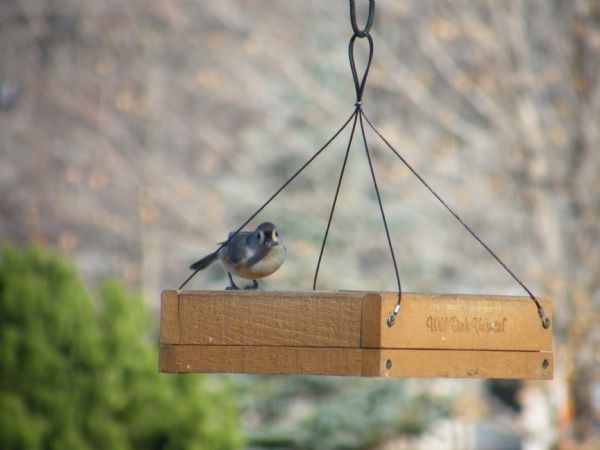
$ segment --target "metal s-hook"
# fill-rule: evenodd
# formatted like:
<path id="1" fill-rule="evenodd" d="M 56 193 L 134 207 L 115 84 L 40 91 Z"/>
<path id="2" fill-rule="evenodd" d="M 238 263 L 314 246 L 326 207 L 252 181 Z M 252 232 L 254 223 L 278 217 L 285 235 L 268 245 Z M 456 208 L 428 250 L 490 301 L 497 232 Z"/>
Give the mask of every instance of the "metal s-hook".
<path id="1" fill-rule="evenodd" d="M 355 0 L 349 0 L 350 4 L 350 17 L 351 23 L 355 36 L 362 38 L 366 37 L 369 33 L 373 23 L 374 18 L 375 4 L 375 0 L 369 0 L 369 12 L 367 20 L 365 26 L 362 30 L 357 26 L 356 11 Z"/>

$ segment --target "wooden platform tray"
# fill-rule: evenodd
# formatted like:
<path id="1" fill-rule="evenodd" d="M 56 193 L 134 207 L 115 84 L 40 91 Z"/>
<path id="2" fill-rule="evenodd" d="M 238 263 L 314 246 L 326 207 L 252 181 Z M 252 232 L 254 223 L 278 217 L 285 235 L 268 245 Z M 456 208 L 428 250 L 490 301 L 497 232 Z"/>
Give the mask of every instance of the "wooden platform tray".
<path id="1" fill-rule="evenodd" d="M 394 326 L 389 327 L 385 321 L 397 302 L 397 294 L 384 292 L 342 292 L 180 291 L 167 290 L 162 293 L 161 313 L 159 371 L 174 373 L 211 372 L 398 377 L 442 377 L 551 379 L 553 374 L 552 328 L 543 328 L 535 306 L 529 297 L 419 294 L 403 293 L 402 306 Z M 540 299 L 547 315 L 552 318 L 551 301 Z"/>

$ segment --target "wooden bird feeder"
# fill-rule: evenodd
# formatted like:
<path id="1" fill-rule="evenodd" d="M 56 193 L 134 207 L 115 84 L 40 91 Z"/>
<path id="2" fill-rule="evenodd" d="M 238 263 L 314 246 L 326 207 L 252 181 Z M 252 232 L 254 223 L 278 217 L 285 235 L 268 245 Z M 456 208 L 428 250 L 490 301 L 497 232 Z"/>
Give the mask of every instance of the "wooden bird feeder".
<path id="1" fill-rule="evenodd" d="M 552 379 L 553 372 L 551 301 L 544 299 L 537 299 L 523 283 L 456 213 L 375 127 L 363 110 L 362 97 L 374 50 L 370 29 L 373 23 L 375 0 L 369 0 L 369 16 L 362 30 L 357 24 L 354 0 L 350 0 L 350 16 L 353 33 L 349 43 L 349 60 L 356 93 L 354 111 L 338 131 L 311 157 L 219 247 L 218 251 L 246 226 L 310 164 L 315 160 L 344 129 L 352 123 L 351 132 L 337 184 L 313 282 L 315 289 L 319 269 L 355 131 L 360 130 L 398 284 L 398 292 L 316 292 L 205 291 L 167 290 L 162 293 L 159 370 L 171 373 L 212 372 L 278 374 L 304 374 L 379 377 L 442 377 Z M 524 289 L 530 297 L 475 295 L 406 294 L 402 292 L 395 256 L 365 132 L 366 123 L 382 141 L 457 220 Z M 354 45 L 358 39 L 368 44 L 368 59 L 361 77 L 358 73 L 354 56 Z M 183 283 L 181 289 L 201 269 L 196 269 Z"/>
<path id="2" fill-rule="evenodd" d="M 397 294 L 386 292 L 331 292 L 181 291 L 167 290 L 162 293 L 159 368 L 161 372 L 178 373 L 211 372 L 276 374 L 303 374 L 378 377 L 440 377 L 550 379 L 553 375 L 552 326 L 544 328 L 530 297 L 469 295 L 403 294 L 402 308 L 393 327 L 388 326 L 387 319 L 397 300 Z M 540 298 L 540 302 L 551 318 L 551 301 Z"/>

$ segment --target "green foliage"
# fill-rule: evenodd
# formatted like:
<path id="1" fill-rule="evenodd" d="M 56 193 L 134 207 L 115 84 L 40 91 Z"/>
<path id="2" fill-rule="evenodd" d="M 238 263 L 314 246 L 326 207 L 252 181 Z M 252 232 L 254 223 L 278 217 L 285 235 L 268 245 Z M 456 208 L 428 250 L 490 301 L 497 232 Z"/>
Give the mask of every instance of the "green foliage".
<path id="1" fill-rule="evenodd" d="M 126 291 L 122 285 L 114 281 L 103 283 L 96 301 L 88 293 L 71 266 L 60 258 L 31 249 L 25 251 L 7 246 L 0 262 L 0 449 L 199 449 L 215 450 L 236 448 L 241 445 L 232 389 L 222 378 L 213 379 L 197 376 L 175 376 L 157 373 L 157 344 L 148 333 L 150 320 L 141 299 Z"/>

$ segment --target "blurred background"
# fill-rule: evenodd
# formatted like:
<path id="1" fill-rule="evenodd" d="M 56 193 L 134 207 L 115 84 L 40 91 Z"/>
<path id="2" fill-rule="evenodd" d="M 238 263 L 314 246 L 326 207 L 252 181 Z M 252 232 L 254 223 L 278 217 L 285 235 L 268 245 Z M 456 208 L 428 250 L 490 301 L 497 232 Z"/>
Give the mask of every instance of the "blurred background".
<path id="1" fill-rule="evenodd" d="M 372 32 L 376 49 L 363 99 L 364 111 L 382 133 L 536 294 L 554 299 L 555 376 L 552 382 L 448 380 L 362 380 L 318 377 L 190 376 L 154 375 L 159 291 L 176 287 L 187 277 L 189 264 L 209 252 L 248 217 L 335 132 L 353 111 L 355 95 L 347 59 L 350 26 L 347 1 L 203 0 L 146 1 L 2 0 L 0 7 L 0 239 L 5 246 L 0 281 L 3 323 L 0 342 L 7 355 L 1 369 L 0 448 L 90 448 L 493 449 L 600 448 L 600 326 L 600 237 L 600 3 L 596 0 L 378 0 Z M 422 186 L 374 134 L 367 132 L 403 284 L 408 292 L 526 294 Z M 395 278 L 363 148 L 355 138 L 320 274 L 319 289 L 396 290 Z M 349 134 L 349 128 L 250 225 L 269 219 L 279 225 L 290 255 L 281 270 L 264 283 L 269 290 L 309 290 Z M 73 399 L 52 403 L 31 389 L 45 390 L 47 379 L 74 386 L 69 376 L 84 366 L 98 381 L 76 400 L 85 408 L 102 398 L 109 406 L 89 424 L 79 424 L 74 413 L 55 424 L 55 409 L 73 408 Z M 61 324 L 83 321 L 75 305 L 88 304 L 86 320 L 97 321 L 94 337 L 124 335 L 121 343 L 87 340 L 107 351 L 82 367 L 78 359 L 86 351 L 63 356 L 87 325 L 53 339 L 52 320 L 30 319 L 41 313 Z M 138 354 L 145 351 L 140 373 L 130 370 L 125 355 L 114 368 L 129 383 L 110 390 L 98 370 L 112 365 L 114 348 Z M 56 358 L 33 370 L 23 362 L 36 354 L 33 333 L 46 343 L 56 342 Z M 213 267 L 192 279 L 190 289 L 223 289 L 227 283 L 223 270 Z M 145 321 L 123 319 L 122 325 L 108 326 L 138 301 Z M 198 405 L 178 414 L 166 412 L 193 397 Z M 364 23 L 368 1 L 357 0 L 359 23 Z M 140 386 L 136 372 L 156 398 L 126 386 Z M 34 384 L 17 381 L 26 375 L 38 376 Z M 152 435 L 166 414 L 172 420 Z M 213 430 L 197 437 L 190 429 Z M 97 426 L 115 420 L 115 428 Z M 81 440 L 69 440 L 77 428 Z M 357 54 L 367 50 L 358 40 Z"/>

